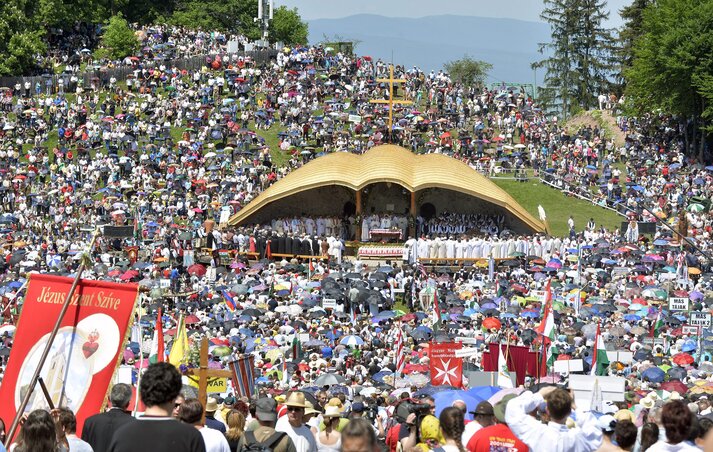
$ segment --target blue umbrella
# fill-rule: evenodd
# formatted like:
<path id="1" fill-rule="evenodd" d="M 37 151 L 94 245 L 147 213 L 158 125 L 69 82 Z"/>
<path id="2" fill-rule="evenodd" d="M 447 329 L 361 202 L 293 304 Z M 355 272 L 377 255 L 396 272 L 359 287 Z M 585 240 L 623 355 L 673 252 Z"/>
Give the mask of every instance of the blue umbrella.
<path id="1" fill-rule="evenodd" d="M 642 373 L 642 379 L 647 379 L 652 382 L 659 383 L 663 381 L 665 376 L 665 372 L 661 369 L 657 367 L 651 367 L 647 369 Z"/>
<path id="2" fill-rule="evenodd" d="M 350 335 L 343 338 L 340 342 L 340 344 L 347 346 L 351 346 L 353 347 L 360 346 L 364 344 L 364 340 L 358 336 L 354 335 Z"/>
<path id="3" fill-rule="evenodd" d="M 538 313 L 534 311 L 524 311 L 526 312 L 522 312 L 521 315 L 522 317 L 533 318 L 537 318 L 540 316 L 539 313 Z"/>
<path id="4" fill-rule="evenodd" d="M 501 388 L 494 386 L 480 386 L 471 388 L 466 391 L 471 396 L 480 401 L 484 401 L 489 399 L 495 394 L 501 390 Z"/>
<path id="5" fill-rule="evenodd" d="M 370 377 L 375 381 L 376 381 L 380 383 L 385 383 L 383 379 L 387 376 L 393 376 L 393 372 L 386 370 L 388 371 L 382 371 L 378 372 Z"/>
<path id="6" fill-rule="evenodd" d="M 641 319 L 641 317 L 637 315 L 633 314 L 628 314 L 624 316 L 624 320 L 631 321 L 637 321 Z"/>
<path id="7" fill-rule="evenodd" d="M 471 411 L 475 411 L 480 400 L 473 397 L 463 390 L 448 390 L 446 391 L 441 391 L 434 394 L 434 397 L 436 409 L 436 417 L 440 416 L 440 413 L 446 408 L 452 406 L 454 402 L 459 400 L 465 402 L 467 408 L 466 419 L 472 419 Z"/>
<path id="8" fill-rule="evenodd" d="M 681 352 L 688 352 L 695 351 L 697 347 L 695 341 L 691 340 L 687 340 L 682 344 L 681 348 Z"/>

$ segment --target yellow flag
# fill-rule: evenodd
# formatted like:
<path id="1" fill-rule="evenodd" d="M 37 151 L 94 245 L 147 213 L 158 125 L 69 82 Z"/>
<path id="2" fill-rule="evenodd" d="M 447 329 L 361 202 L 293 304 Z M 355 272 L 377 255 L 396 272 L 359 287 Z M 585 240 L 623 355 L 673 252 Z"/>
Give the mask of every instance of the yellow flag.
<path id="1" fill-rule="evenodd" d="M 185 362 L 185 358 L 188 352 L 188 340 L 183 315 L 181 314 L 177 328 L 176 335 L 172 345 L 168 360 L 171 364 L 177 367 Z"/>

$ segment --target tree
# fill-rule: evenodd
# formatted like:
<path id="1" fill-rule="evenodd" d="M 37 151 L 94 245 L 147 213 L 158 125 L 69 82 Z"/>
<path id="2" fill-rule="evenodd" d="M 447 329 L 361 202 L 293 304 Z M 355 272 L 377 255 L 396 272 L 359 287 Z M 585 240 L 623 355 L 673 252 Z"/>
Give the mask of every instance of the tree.
<path id="1" fill-rule="evenodd" d="M 302 20 L 296 8 L 289 9 L 283 5 L 274 10 L 273 19 L 269 26 L 269 40 L 273 42 L 282 42 L 286 44 L 307 44 L 308 40 L 308 24 Z"/>
<path id="2" fill-rule="evenodd" d="M 644 33 L 643 22 L 643 14 L 645 9 L 654 2 L 651 0 L 634 0 L 631 4 L 621 9 L 619 13 L 623 20 L 625 21 L 619 33 L 619 47 L 617 50 L 618 60 L 620 65 L 619 72 L 616 76 L 619 82 L 624 82 L 624 72 L 632 66 L 634 57 L 634 43 L 639 40 Z"/>
<path id="3" fill-rule="evenodd" d="M 541 18 L 550 24 L 552 40 L 548 43 L 541 43 L 539 49 L 541 53 L 550 52 L 550 56 L 534 64 L 533 68 L 545 68 L 544 86 L 540 91 L 541 101 L 549 108 L 557 107 L 566 118 L 579 109 L 587 109 L 597 104 L 597 95 L 608 91 L 610 84 L 609 78 L 613 71 L 613 51 L 611 31 L 603 27 L 603 23 L 608 17 L 604 0 L 544 0 L 545 8 L 541 14 Z"/>
<path id="4" fill-rule="evenodd" d="M 46 47 L 41 38 L 43 34 L 31 19 L 35 13 L 36 3 L 29 0 L 3 0 L 3 4 L 0 8 L 0 75 L 13 75 L 29 73 L 36 65 L 36 55 L 44 53 Z"/>
<path id="5" fill-rule="evenodd" d="M 711 129 L 706 121 L 712 116 L 713 94 L 713 33 L 713 2 L 706 0 L 658 0 L 643 12 L 643 34 L 634 43 L 634 57 L 632 65 L 624 74 L 627 83 L 625 92 L 632 108 L 641 114 L 657 110 L 679 117 L 686 130 L 685 138 L 689 147 L 699 152 L 701 157 L 704 147 L 705 131 Z"/>
<path id="6" fill-rule="evenodd" d="M 492 64 L 483 61 L 477 60 L 465 54 L 464 57 L 458 60 L 448 62 L 444 64 L 444 69 L 450 76 L 453 81 L 461 83 L 467 86 L 481 86 L 483 85 L 488 73 L 493 68 Z"/>
<path id="7" fill-rule="evenodd" d="M 134 54 L 139 48 L 139 42 L 134 32 L 129 26 L 128 22 L 124 19 L 122 14 L 118 13 L 110 18 L 108 24 L 105 28 L 100 43 L 101 48 L 97 56 L 105 56 L 111 59 L 119 60 Z"/>

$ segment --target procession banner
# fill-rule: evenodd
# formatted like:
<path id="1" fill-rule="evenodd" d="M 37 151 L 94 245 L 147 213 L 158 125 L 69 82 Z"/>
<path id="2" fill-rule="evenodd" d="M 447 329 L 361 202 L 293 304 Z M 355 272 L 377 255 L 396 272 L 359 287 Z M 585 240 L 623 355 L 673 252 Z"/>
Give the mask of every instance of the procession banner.
<path id="1" fill-rule="evenodd" d="M 119 360 L 138 295 L 138 286 L 134 284 L 117 283 L 80 279 L 40 375 L 44 382 L 55 407 L 66 406 L 77 415 L 78 436 L 86 418 L 100 412 Z M 14 417 L 26 392 L 44 349 L 74 280 L 70 278 L 40 274 L 31 274 L 6 371 L 0 387 L 0 417 L 9 423 Z M 47 401 L 38 383 L 34 389 L 25 412 L 48 408 Z"/>
<path id="2" fill-rule="evenodd" d="M 447 342 L 443 343 L 431 342 L 429 352 L 431 384 L 435 386 L 440 385 L 450 385 L 456 387 L 462 387 L 462 358 L 456 357 L 456 352 L 462 348 L 462 344 L 458 342 Z"/>
<path id="3" fill-rule="evenodd" d="M 669 303 L 669 310 L 674 311 L 688 311 L 689 307 L 689 297 L 669 297 L 668 301 Z"/>

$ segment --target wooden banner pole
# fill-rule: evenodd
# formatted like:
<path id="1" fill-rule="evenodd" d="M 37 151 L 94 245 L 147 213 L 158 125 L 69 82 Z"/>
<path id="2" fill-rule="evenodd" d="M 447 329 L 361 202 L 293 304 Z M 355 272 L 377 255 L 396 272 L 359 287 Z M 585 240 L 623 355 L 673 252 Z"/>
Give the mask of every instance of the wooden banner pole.
<path id="1" fill-rule="evenodd" d="M 40 357 L 39 362 L 30 381 L 29 385 L 11 425 L 6 438 L 5 447 L 8 448 L 12 441 L 19 425 L 20 420 L 24 412 L 36 386 L 42 370 L 61 325 L 61 323 L 68 309 L 77 286 L 86 267 L 85 259 L 83 258 L 71 287 L 65 299 L 61 310 L 43 351 Z M 90 255 L 96 241 L 100 233 L 99 229 L 96 229 L 86 253 Z"/>

